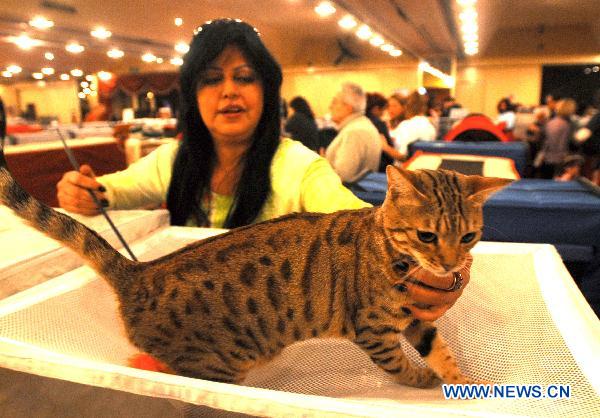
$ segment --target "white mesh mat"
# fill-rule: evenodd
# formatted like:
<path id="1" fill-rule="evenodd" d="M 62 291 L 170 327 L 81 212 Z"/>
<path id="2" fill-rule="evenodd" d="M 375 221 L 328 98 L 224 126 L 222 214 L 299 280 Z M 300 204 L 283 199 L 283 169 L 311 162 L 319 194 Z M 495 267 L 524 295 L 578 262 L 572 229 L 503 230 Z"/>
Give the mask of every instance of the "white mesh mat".
<path id="1" fill-rule="evenodd" d="M 600 324 L 566 271 L 553 247 L 546 245 L 481 243 L 475 248 L 471 282 L 457 304 L 438 322 L 440 330 L 452 348 L 463 371 L 473 377 L 499 383 L 526 384 L 562 384 L 571 386 L 571 398 L 559 400 L 542 399 L 444 400 L 440 387 L 426 390 L 396 385 L 355 346 L 343 340 L 311 340 L 288 347 L 275 361 L 252 371 L 243 386 L 218 383 L 134 369 L 126 366 L 128 357 L 138 351 L 125 339 L 112 290 L 87 267 L 80 268 L 0 302 L 0 366 L 19 371 L 138 394 L 179 400 L 196 405 L 258 416 L 292 417 L 385 416 L 550 416 L 579 417 L 600 415 L 600 377 L 598 371 L 600 347 Z M 167 228 L 134 245 L 134 252 L 144 259 L 155 258 L 212 231 L 183 228 Z M 185 412 L 201 416 L 216 416 L 216 411 L 195 407 Z"/>
<path id="2" fill-rule="evenodd" d="M 11 295 L 83 265 L 83 260 L 74 252 L 30 227 L 4 206 L 0 206 L 0 299 Z M 117 227 L 128 244 L 137 240 L 162 227 L 168 225 L 169 221 L 168 210 L 131 210 L 129 211 L 109 211 L 111 219 Z M 104 217 L 100 215 L 90 217 L 73 214 L 68 214 L 97 232 L 110 242 L 115 248 L 121 248 L 122 245 Z"/>

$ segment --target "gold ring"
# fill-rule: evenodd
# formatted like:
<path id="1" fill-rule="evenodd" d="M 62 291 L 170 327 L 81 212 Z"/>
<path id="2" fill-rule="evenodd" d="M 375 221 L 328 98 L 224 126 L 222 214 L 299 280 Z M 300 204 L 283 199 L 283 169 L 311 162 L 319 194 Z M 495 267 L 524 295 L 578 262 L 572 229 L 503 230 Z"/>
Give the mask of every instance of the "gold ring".
<path id="1" fill-rule="evenodd" d="M 454 279 L 453 283 L 448 289 L 444 289 L 445 291 L 450 292 L 458 290 L 462 288 L 463 282 L 463 278 L 460 272 L 453 272 L 453 279 Z"/>

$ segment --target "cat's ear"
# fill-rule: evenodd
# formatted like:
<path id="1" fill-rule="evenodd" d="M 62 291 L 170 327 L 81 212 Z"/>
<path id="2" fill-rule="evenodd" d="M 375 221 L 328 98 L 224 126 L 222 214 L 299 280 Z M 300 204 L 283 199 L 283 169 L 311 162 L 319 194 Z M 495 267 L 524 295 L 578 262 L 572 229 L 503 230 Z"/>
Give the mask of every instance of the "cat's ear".
<path id="1" fill-rule="evenodd" d="M 411 196 L 427 200 L 427 198 L 418 188 L 419 181 L 414 173 L 408 170 L 390 165 L 386 166 L 386 172 L 388 183 L 388 189 L 389 193 L 394 200 L 400 196 Z"/>
<path id="2" fill-rule="evenodd" d="M 466 199 L 478 205 L 483 205 L 486 200 L 494 193 L 505 187 L 514 180 L 492 177 L 472 176 L 468 176 L 468 181 L 471 187 L 472 194 Z"/>

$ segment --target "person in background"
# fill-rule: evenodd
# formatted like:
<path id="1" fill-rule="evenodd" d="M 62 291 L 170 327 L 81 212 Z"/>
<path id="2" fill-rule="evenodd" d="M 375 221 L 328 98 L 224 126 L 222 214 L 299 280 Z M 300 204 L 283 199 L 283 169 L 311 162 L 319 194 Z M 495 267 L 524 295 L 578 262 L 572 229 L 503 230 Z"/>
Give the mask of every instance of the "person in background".
<path id="1" fill-rule="evenodd" d="M 455 98 L 449 96 L 444 98 L 442 102 L 441 117 L 449 117 L 451 116 L 451 112 L 452 110 L 457 108 L 461 108 L 461 105 L 457 103 Z"/>
<path id="2" fill-rule="evenodd" d="M 381 155 L 381 143 L 377 129 L 365 115 L 366 103 L 366 96 L 361 87 L 353 83 L 345 83 L 334 97 L 330 106 L 331 118 L 337 125 L 339 129 L 338 134 L 326 149 L 325 156 L 344 183 L 354 182 L 368 172 L 378 171 Z"/>
<path id="3" fill-rule="evenodd" d="M 96 178 L 90 166 L 82 165 L 81 170 L 65 173 L 57 185 L 57 195 L 60 206 L 69 211 L 93 216 L 100 212 L 86 192 L 91 189 L 106 207 L 117 209 L 132 209 L 166 201 L 173 225 L 203 226 L 233 228 L 295 212 L 328 212 L 369 206 L 345 188 L 327 161 L 298 142 L 280 137 L 280 90 L 282 75 L 280 67 L 266 48 L 255 28 L 244 22 L 232 19 L 221 19 L 208 22 L 198 28 L 180 70 L 182 140 L 161 146 L 123 171 Z M 417 303 L 410 307 L 416 317 L 423 320 L 436 320 L 453 304 L 463 291 L 446 292 L 407 282 L 408 292 Z M 423 271 L 418 278 L 423 283 L 442 288 L 452 281 L 450 277 L 439 278 Z"/>
<path id="4" fill-rule="evenodd" d="M 379 132 L 382 146 L 382 151 L 379 172 L 385 172 L 385 168 L 390 164 L 393 164 L 394 160 L 393 156 L 389 154 L 389 150 L 393 148 L 393 142 L 389 134 L 388 126 L 382 119 L 384 113 L 387 106 L 387 101 L 385 97 L 378 93 L 367 93 L 366 115 Z"/>
<path id="5" fill-rule="evenodd" d="M 593 113 L 589 120 L 584 126 L 577 130 L 574 136 L 575 141 L 581 146 L 581 150 L 585 157 L 584 174 L 595 184 L 600 185 L 600 88 L 595 94 L 593 100 Z"/>
<path id="6" fill-rule="evenodd" d="M 556 108 L 556 116 L 547 122 L 545 129 L 545 138 L 540 151 L 536 157 L 536 166 L 539 166 L 539 173 L 542 178 L 551 179 L 555 176 L 560 165 L 567 156 L 569 152 L 569 144 L 571 140 L 573 132 L 573 126 L 571 119 L 576 109 L 576 102 L 572 99 L 563 99 L 558 102 Z"/>
<path id="7" fill-rule="evenodd" d="M 398 93 L 396 93 L 391 96 L 388 99 L 387 114 L 388 112 L 388 126 L 390 135 L 393 139 L 395 135 L 395 131 L 401 122 L 405 120 L 406 102 L 406 98 Z"/>
<path id="8" fill-rule="evenodd" d="M 284 126 L 284 130 L 292 138 L 301 142 L 308 148 L 316 152 L 319 152 L 319 134 L 313 111 L 312 111 L 308 102 L 303 97 L 297 96 L 292 99 L 289 103 L 289 107 L 292 111 L 291 115 L 287 119 Z"/>
<path id="9" fill-rule="evenodd" d="M 516 124 L 516 118 L 515 107 L 511 102 L 510 98 L 503 98 L 498 102 L 497 107 L 498 115 L 496 119 L 496 122 L 499 126 L 509 138 L 510 140 L 514 140 L 513 132 Z"/>
<path id="10" fill-rule="evenodd" d="M 399 124 L 397 128 L 391 133 L 394 141 L 394 146 L 402 158 L 406 158 L 408 151 L 408 145 L 418 140 L 427 141 L 434 141 L 436 138 L 436 129 L 425 115 L 427 108 L 427 103 L 424 97 L 414 90 L 408 97 L 406 103 L 406 111 L 405 113 L 406 119 Z"/>

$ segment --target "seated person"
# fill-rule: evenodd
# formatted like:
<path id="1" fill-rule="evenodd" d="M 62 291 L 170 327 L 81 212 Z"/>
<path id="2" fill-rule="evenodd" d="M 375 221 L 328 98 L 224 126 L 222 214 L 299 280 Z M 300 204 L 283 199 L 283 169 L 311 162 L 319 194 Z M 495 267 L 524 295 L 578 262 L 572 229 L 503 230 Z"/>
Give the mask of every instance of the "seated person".
<path id="1" fill-rule="evenodd" d="M 364 114 L 366 106 L 366 96 L 361 87 L 352 83 L 345 83 L 338 94 L 334 97 L 330 106 L 331 118 L 339 127 L 339 133 L 327 148 L 325 155 L 335 171 L 345 183 L 354 182 L 368 172 L 376 172 L 379 167 L 382 147 L 378 131 L 371 121 Z"/>

